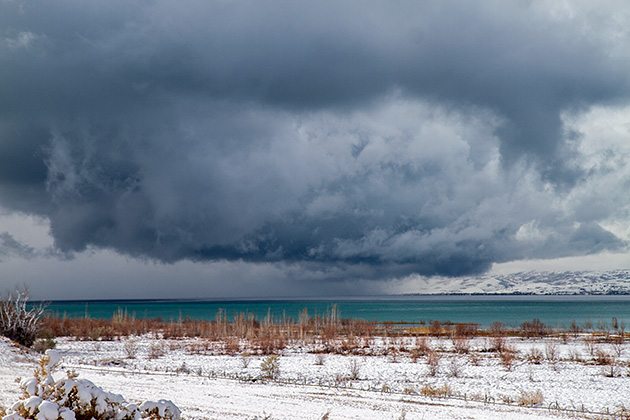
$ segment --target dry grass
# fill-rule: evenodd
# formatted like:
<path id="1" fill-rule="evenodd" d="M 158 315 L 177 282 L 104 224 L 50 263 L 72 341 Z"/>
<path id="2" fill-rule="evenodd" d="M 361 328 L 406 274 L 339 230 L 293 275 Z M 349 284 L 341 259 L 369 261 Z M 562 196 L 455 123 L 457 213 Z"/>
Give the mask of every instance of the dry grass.
<path id="1" fill-rule="evenodd" d="M 517 401 L 519 405 L 524 406 L 533 406 L 538 405 L 543 403 L 544 399 L 542 391 L 538 390 L 533 391 L 521 391 Z"/>
<path id="2" fill-rule="evenodd" d="M 435 387 L 427 384 L 422 387 L 420 394 L 424 396 L 435 397 L 444 397 L 452 395 L 452 391 L 449 385 L 445 384 L 441 386 L 437 386 Z"/>
<path id="3" fill-rule="evenodd" d="M 403 394 L 408 395 L 417 395 L 418 393 L 415 389 L 410 387 L 407 387 L 403 389 Z"/>
<path id="4" fill-rule="evenodd" d="M 457 353 L 461 354 L 465 354 L 469 353 L 471 344 L 470 345 L 471 337 L 465 336 L 457 336 L 452 339 L 454 349 Z"/>
<path id="5" fill-rule="evenodd" d="M 446 363 L 441 367 L 440 359 L 451 360 L 450 351 L 466 356 L 472 365 L 478 365 L 485 352 L 495 352 L 501 365 L 509 372 L 519 358 L 511 343 L 513 339 L 545 335 L 547 344 L 543 350 L 533 347 L 522 355 L 523 360 L 533 364 L 548 362 L 555 366 L 560 363 L 559 338 L 582 340 L 591 358 L 582 358 L 578 352 L 566 355 L 571 360 L 597 364 L 609 368 L 617 376 L 620 372 L 620 365 L 616 361 L 624 351 L 625 335 L 619 328 L 612 334 L 606 335 L 598 331 L 587 333 L 573 325 L 567 330 L 577 334 L 577 338 L 562 331 L 554 330 L 537 320 L 524 323 L 517 329 L 508 329 L 503 323 L 495 322 L 486 329 L 481 329 L 475 324 L 451 324 L 439 322 L 413 324 L 413 328 L 405 324 L 369 322 L 362 320 L 342 319 L 336 309 L 325 316 L 310 317 L 304 309 L 297 320 L 285 317 L 274 319 L 269 312 L 263 319 L 258 319 L 252 314 L 237 314 L 230 319 L 220 310 L 212 320 L 200 320 L 185 318 L 174 321 L 165 321 L 161 319 L 140 319 L 119 309 L 110 319 L 76 318 L 49 316 L 42 318 L 40 336 L 50 339 L 54 337 L 69 337 L 76 340 L 89 340 L 99 347 L 101 341 L 122 340 L 125 357 L 134 358 L 139 353 L 133 337 L 148 335 L 169 340 L 157 341 L 144 351 L 149 359 L 156 359 L 165 355 L 172 345 L 193 354 L 222 354 L 236 356 L 243 354 L 265 356 L 281 354 L 288 346 L 308 348 L 317 355 L 315 364 L 324 364 L 326 354 L 369 356 L 386 355 L 394 363 L 407 356 L 414 362 L 424 358 L 428 367 L 428 375 L 435 376 L 443 372 L 455 377 L 461 374 L 460 366 Z M 486 346 L 472 349 L 472 337 L 486 337 Z M 431 337 L 443 337 L 439 342 L 442 347 L 435 349 Z M 447 345 L 447 336 L 452 343 L 452 350 Z M 611 351 L 605 352 L 600 349 L 604 346 Z M 195 338 L 195 340 L 180 340 L 183 338 Z"/>
<path id="6" fill-rule="evenodd" d="M 429 370 L 428 374 L 431 376 L 435 376 L 438 374 L 439 370 L 439 366 L 442 355 L 436 351 L 432 350 L 432 351 L 428 352 L 426 356 L 427 360 L 427 363 Z"/>
<path id="7" fill-rule="evenodd" d="M 598 349 L 595 350 L 594 362 L 598 365 L 603 366 L 608 366 L 612 364 L 614 359 L 612 355 L 598 348 Z"/>
<path id="8" fill-rule="evenodd" d="M 510 372 L 514 364 L 517 360 L 517 351 L 512 347 L 506 345 L 504 349 L 499 354 L 500 362 L 502 366 L 506 368 Z"/>
<path id="9" fill-rule="evenodd" d="M 533 364 L 540 364 L 542 363 L 544 359 L 542 351 L 534 347 L 530 349 L 530 351 L 526 354 L 525 358 L 526 356 L 527 361 Z"/>
<path id="10" fill-rule="evenodd" d="M 548 334 L 551 330 L 549 326 L 541 322 L 538 318 L 535 318 L 531 321 L 526 321 L 520 325 L 521 335 L 527 338 L 536 337 L 543 337 Z"/>

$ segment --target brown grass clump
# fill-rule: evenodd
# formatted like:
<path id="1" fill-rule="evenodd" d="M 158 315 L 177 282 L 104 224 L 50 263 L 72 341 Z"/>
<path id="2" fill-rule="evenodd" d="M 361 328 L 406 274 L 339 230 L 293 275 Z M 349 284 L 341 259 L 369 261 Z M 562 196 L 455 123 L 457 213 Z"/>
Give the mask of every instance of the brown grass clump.
<path id="1" fill-rule="evenodd" d="M 152 343 L 149 348 L 148 357 L 150 359 L 157 359 L 165 355 L 165 349 L 163 344 L 159 342 L 155 343 Z"/>
<path id="2" fill-rule="evenodd" d="M 447 384 L 437 387 L 432 386 L 427 384 L 425 384 L 420 391 L 420 394 L 424 396 L 435 397 L 444 397 L 452 395 L 452 391 L 449 385 Z"/>
<path id="3" fill-rule="evenodd" d="M 533 364 L 541 364 L 544 359 L 544 357 L 542 351 L 534 347 L 535 348 L 531 348 L 529 352 L 527 353 L 525 357 L 526 357 L 527 361 Z"/>
<path id="4" fill-rule="evenodd" d="M 542 337 L 548 334 L 550 330 L 548 326 L 541 322 L 538 318 L 535 318 L 531 321 L 526 321 L 521 324 L 520 327 L 521 334 L 526 338 L 537 337 Z"/>
<path id="5" fill-rule="evenodd" d="M 429 331 L 431 335 L 439 338 L 442 332 L 442 325 L 440 321 L 436 320 L 435 320 L 430 324 Z"/>
<path id="6" fill-rule="evenodd" d="M 614 359 L 614 357 L 610 354 L 598 348 L 598 349 L 595 350 L 595 355 L 594 360 L 597 365 L 604 366 L 608 366 L 612 364 Z"/>
<path id="7" fill-rule="evenodd" d="M 514 348 L 510 346 L 506 346 L 499 354 L 500 362 L 502 366 L 506 368 L 506 370 L 510 371 L 517 359 L 517 352 Z"/>
<path id="8" fill-rule="evenodd" d="M 506 340 L 507 330 L 504 323 L 496 321 L 490 324 L 489 332 L 488 344 L 489 342 L 489 351 L 499 352 L 499 353 L 504 351 L 506 344 Z"/>
<path id="9" fill-rule="evenodd" d="M 471 345 L 471 338 L 469 337 L 461 336 L 459 337 L 454 337 L 452 340 L 454 349 L 457 353 L 461 354 L 465 354 L 469 353 Z"/>
<path id="10" fill-rule="evenodd" d="M 545 355 L 547 360 L 551 363 L 555 365 L 559 360 L 559 351 L 556 343 L 552 342 L 546 344 L 545 349 Z"/>
<path id="11" fill-rule="evenodd" d="M 428 369 L 429 367 L 429 373 L 427 373 L 431 376 L 435 376 L 438 374 L 439 370 L 439 366 L 441 358 L 441 355 L 436 351 L 431 350 L 426 354 Z"/>
<path id="12" fill-rule="evenodd" d="M 455 337 L 468 337 L 470 338 L 476 336 L 478 331 L 479 325 L 475 323 L 457 323 L 455 326 Z"/>
<path id="13" fill-rule="evenodd" d="M 507 329 L 504 323 L 499 321 L 495 321 L 490 324 L 489 332 L 490 336 L 505 336 L 507 333 Z"/>
<path id="14" fill-rule="evenodd" d="M 517 401 L 519 405 L 524 406 L 533 406 L 537 405 L 542 404 L 544 400 L 543 394 L 539 389 L 534 391 L 521 391 Z"/>

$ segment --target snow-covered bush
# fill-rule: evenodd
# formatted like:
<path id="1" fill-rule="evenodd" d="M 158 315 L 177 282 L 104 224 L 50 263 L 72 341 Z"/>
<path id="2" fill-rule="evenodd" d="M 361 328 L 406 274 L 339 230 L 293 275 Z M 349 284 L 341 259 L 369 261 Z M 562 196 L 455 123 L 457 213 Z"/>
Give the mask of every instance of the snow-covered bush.
<path id="1" fill-rule="evenodd" d="M 147 401 L 139 405 L 127 402 L 121 395 L 105 391 L 86 379 L 78 379 L 74 373 L 67 373 L 67 378 L 55 381 L 52 375 L 59 365 L 60 359 L 59 352 L 49 349 L 41 359 L 33 377 L 22 379 L 20 386 L 24 393 L 24 397 L 12 405 L 2 420 L 138 420 L 142 419 L 159 420 L 180 420 L 180 409 L 169 400 Z"/>

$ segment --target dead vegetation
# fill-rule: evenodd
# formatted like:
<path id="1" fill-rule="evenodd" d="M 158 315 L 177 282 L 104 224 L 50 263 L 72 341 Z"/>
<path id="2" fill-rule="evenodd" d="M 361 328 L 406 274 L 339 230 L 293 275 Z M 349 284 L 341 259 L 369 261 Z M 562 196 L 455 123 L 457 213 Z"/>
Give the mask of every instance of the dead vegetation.
<path id="1" fill-rule="evenodd" d="M 103 341 L 125 339 L 124 354 L 129 359 L 135 358 L 139 352 L 132 337 L 148 335 L 169 341 L 158 341 L 145 351 L 149 359 L 158 359 L 170 351 L 168 347 L 181 343 L 190 354 L 221 354 L 241 357 L 246 364 L 248 355 L 268 356 L 281 354 L 288 346 L 306 348 L 316 356 L 315 365 L 325 364 L 325 354 L 368 356 L 387 356 L 390 362 L 397 363 L 404 357 L 427 365 L 427 376 L 438 376 L 444 373 L 454 377 L 462 375 L 462 366 L 451 363 L 454 356 L 464 356 L 475 367 L 483 358 L 496 358 L 498 365 L 510 372 L 519 363 L 534 365 L 549 363 L 556 369 L 563 360 L 601 365 L 609 377 L 619 375 L 622 370 L 618 362 L 625 346 L 625 332 L 619 327 L 610 331 L 589 329 L 588 325 L 579 328 L 573 321 L 567 329 L 554 329 L 537 319 L 511 327 L 496 321 L 485 329 L 470 323 L 454 324 L 436 321 L 413 324 L 405 323 L 381 323 L 341 318 L 335 305 L 326 316 L 310 317 L 304 309 L 296 320 L 289 317 L 274 318 L 269 312 L 261 320 L 250 313 L 239 313 L 230 317 L 221 309 L 211 321 L 183 318 L 173 321 L 138 318 L 121 310 L 116 311 L 111 319 L 77 318 L 46 316 L 41 320 L 41 333 L 49 337 L 68 337 L 75 340 Z M 566 353 L 564 360 L 559 348 L 559 344 L 566 344 L 569 339 L 583 342 L 585 353 L 591 356 Z M 517 352 L 514 346 L 514 340 L 526 341 L 532 338 L 544 340 L 544 347 L 531 347 L 529 351 Z M 347 380 L 355 380 L 359 375 L 359 365 L 354 365 L 348 374 L 341 375 Z"/>

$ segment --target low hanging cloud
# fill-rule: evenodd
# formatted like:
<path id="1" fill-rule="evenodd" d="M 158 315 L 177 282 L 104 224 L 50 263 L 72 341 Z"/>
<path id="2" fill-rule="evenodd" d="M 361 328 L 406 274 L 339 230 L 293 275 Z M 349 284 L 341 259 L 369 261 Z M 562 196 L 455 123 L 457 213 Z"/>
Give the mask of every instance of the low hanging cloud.
<path id="1" fill-rule="evenodd" d="M 48 218 L 57 249 L 69 254 L 93 247 L 165 262 L 231 260 L 300 268 L 291 275 L 316 279 L 389 278 L 411 274 L 465 275 L 484 272 L 495 262 L 583 255 L 626 247 L 626 241 L 608 227 L 621 220 L 629 202 L 614 188 L 598 201 L 599 211 L 584 211 L 584 205 L 603 184 L 623 187 L 630 178 L 624 161 L 611 173 L 607 149 L 587 154 L 583 135 L 572 120 L 597 107 L 620 107 L 630 100 L 627 5 L 611 2 L 590 11 L 580 5 L 559 9 L 554 2 L 403 2 L 395 6 L 381 2 L 255 2 L 191 1 L 183 5 L 165 1 L 66 2 L 0 2 L 0 206 Z"/>
<path id="2" fill-rule="evenodd" d="M 16 256 L 28 259 L 36 255 L 36 251 L 33 248 L 23 244 L 16 240 L 12 235 L 7 232 L 2 232 L 0 235 L 0 261 L 2 261 L 3 257 L 9 257 Z"/>

